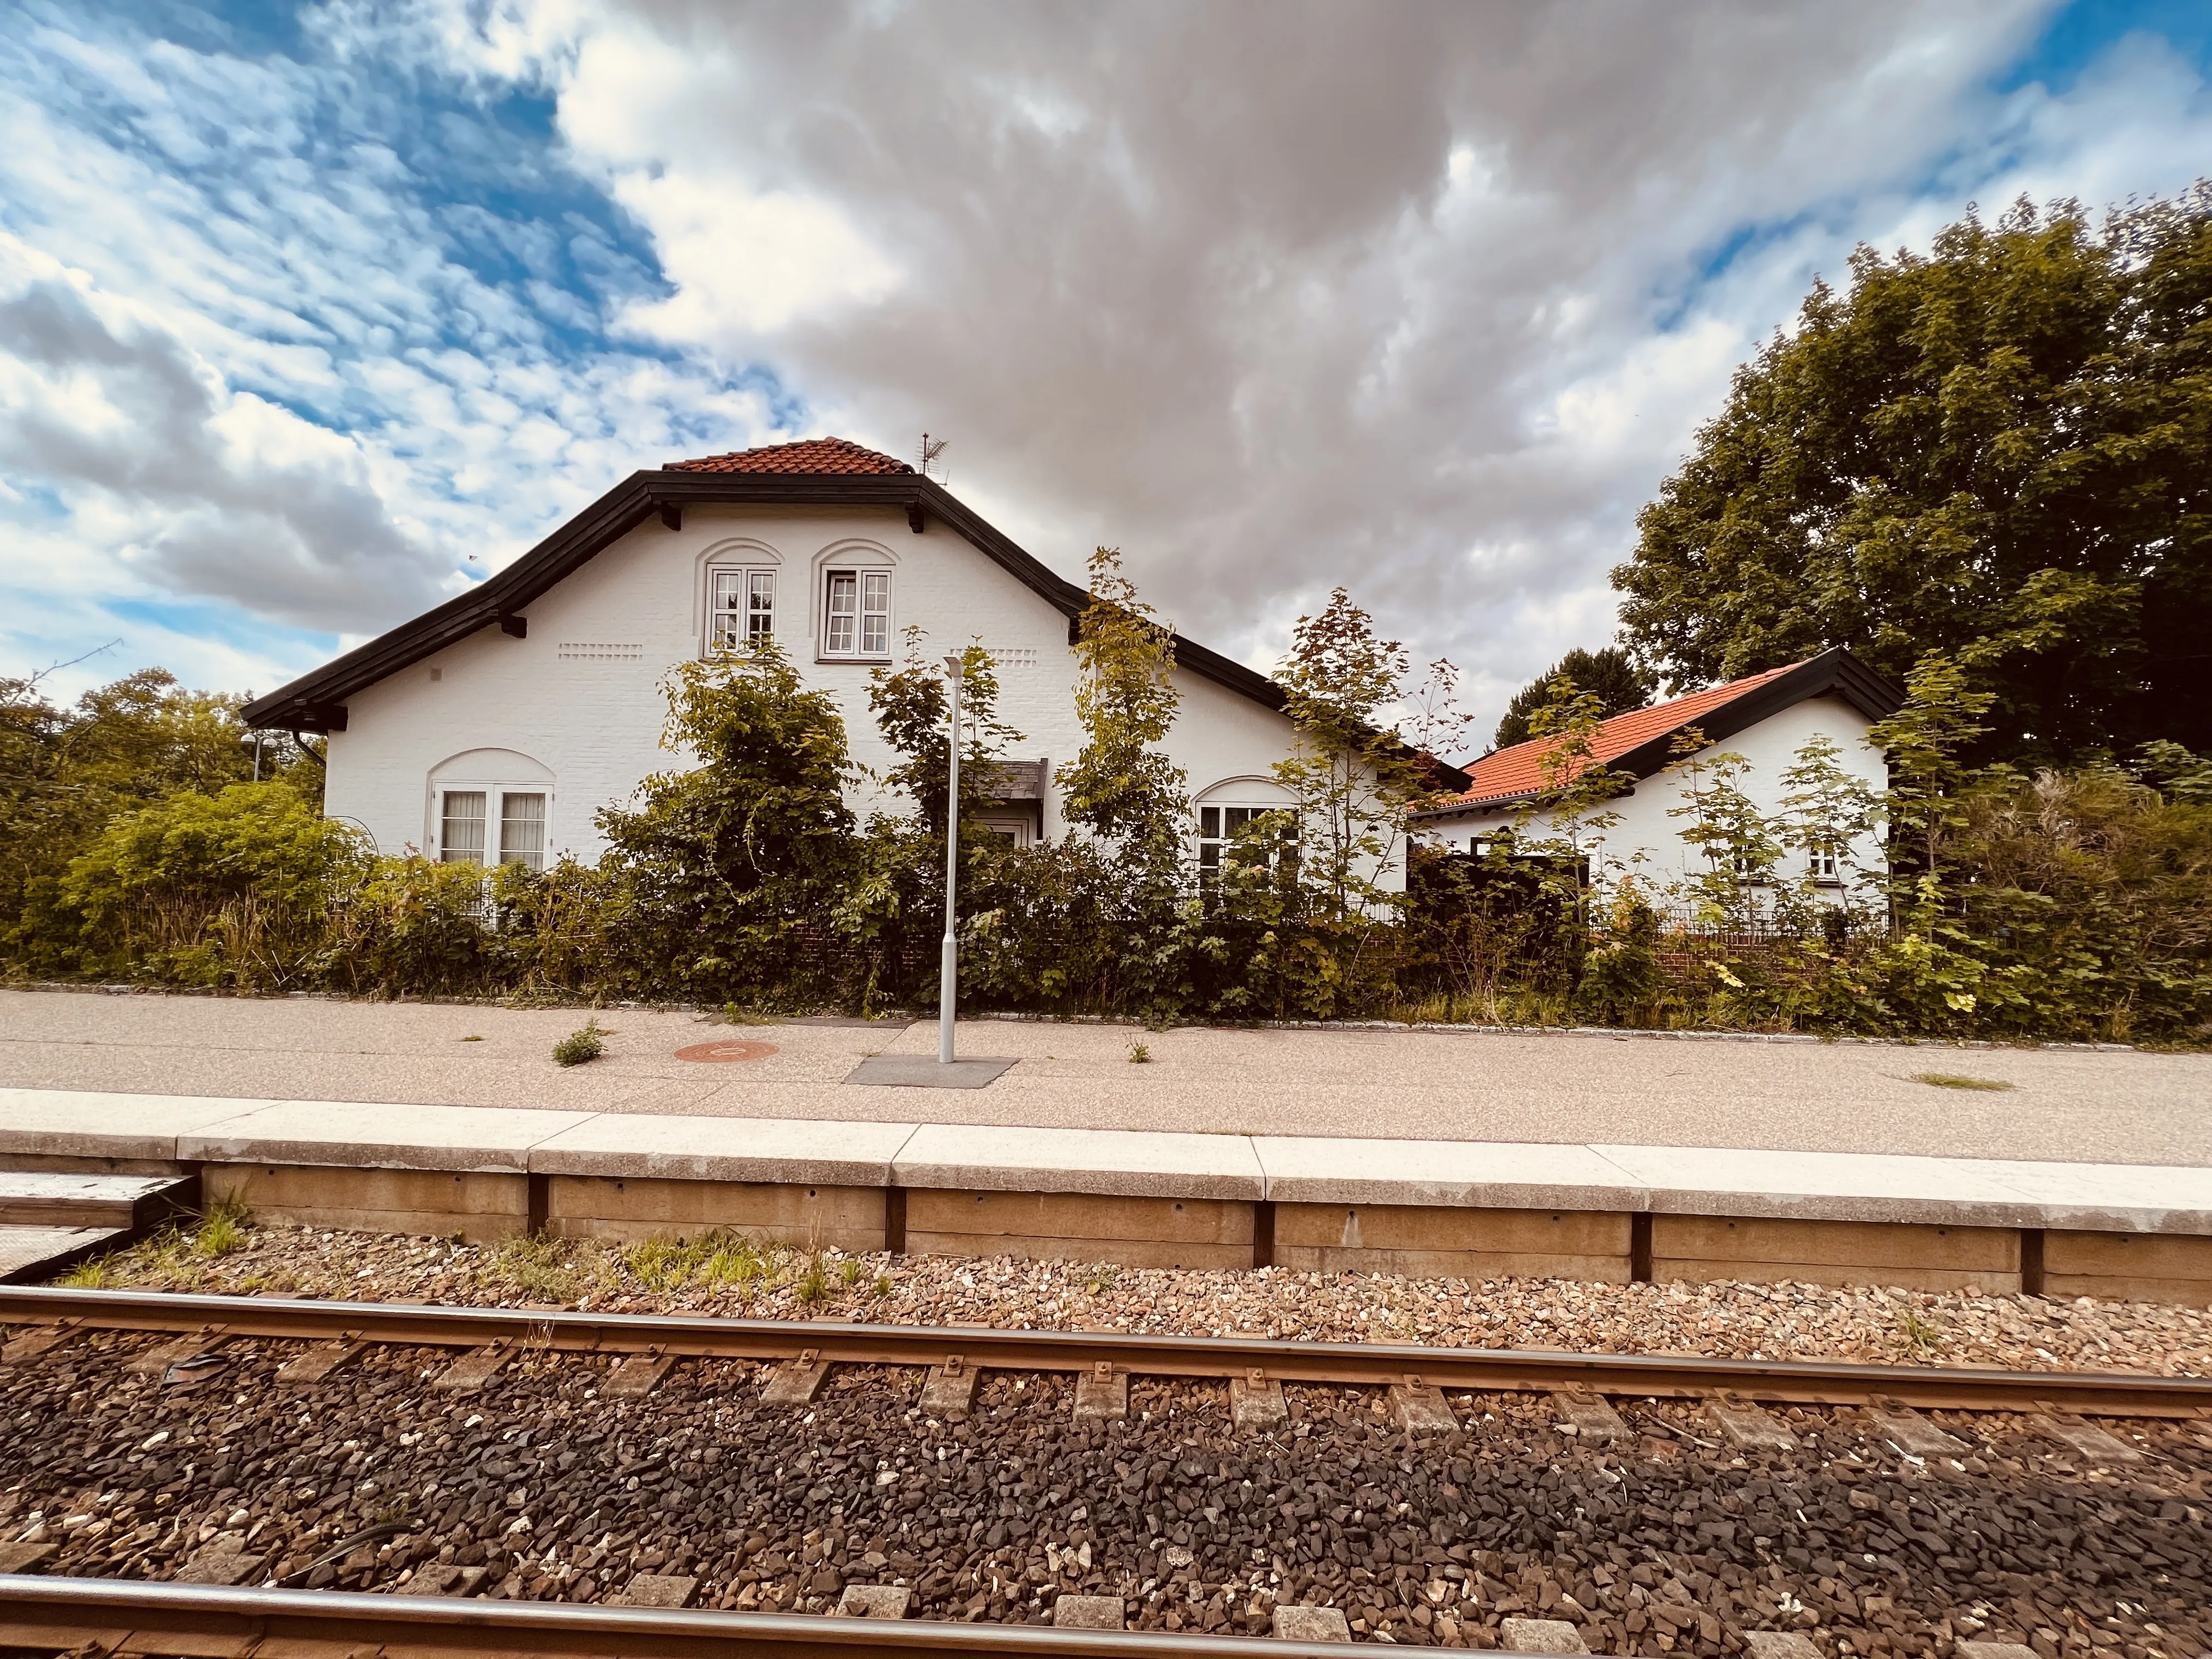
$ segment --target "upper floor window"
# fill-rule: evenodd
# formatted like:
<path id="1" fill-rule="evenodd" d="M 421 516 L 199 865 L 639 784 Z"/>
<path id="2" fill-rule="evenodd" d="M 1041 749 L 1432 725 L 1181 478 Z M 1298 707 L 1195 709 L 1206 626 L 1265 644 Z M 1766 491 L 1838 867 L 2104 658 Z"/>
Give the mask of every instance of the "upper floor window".
<path id="1" fill-rule="evenodd" d="M 890 645 L 890 572 L 875 569 L 831 569 L 827 572 L 822 654 L 831 657 L 889 658 Z"/>
<path id="2" fill-rule="evenodd" d="M 1808 877 L 1816 884 L 1841 884 L 1840 868 L 1838 855 L 1831 849 L 1814 849 L 1808 853 Z"/>
<path id="3" fill-rule="evenodd" d="M 738 648 L 772 640 L 775 635 L 775 574 L 773 570 L 718 568 L 710 571 L 709 617 L 709 648 Z"/>

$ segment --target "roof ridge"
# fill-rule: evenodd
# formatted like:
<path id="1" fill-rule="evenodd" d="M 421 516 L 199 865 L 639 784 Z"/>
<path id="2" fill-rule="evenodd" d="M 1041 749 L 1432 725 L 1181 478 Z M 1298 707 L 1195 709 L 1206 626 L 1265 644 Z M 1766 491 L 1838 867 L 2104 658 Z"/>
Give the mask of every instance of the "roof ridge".
<path id="1" fill-rule="evenodd" d="M 831 434 L 665 463 L 662 471 L 687 472 L 806 474 L 913 474 L 915 470 L 911 465 L 848 439 Z"/>
<path id="2" fill-rule="evenodd" d="M 1589 765 L 1604 766 L 1668 732 L 1694 723 L 1694 718 L 1665 718 L 1673 710 L 1688 716 L 1708 715 L 1764 684 L 1817 659 L 1808 658 L 1601 720 L 1593 735 Z M 1454 803 L 1471 805 L 1526 796 L 1540 782 L 1535 755 L 1557 749 L 1560 734 L 1549 734 L 1494 750 L 1462 766 L 1471 780 L 1468 790 L 1452 799 Z"/>

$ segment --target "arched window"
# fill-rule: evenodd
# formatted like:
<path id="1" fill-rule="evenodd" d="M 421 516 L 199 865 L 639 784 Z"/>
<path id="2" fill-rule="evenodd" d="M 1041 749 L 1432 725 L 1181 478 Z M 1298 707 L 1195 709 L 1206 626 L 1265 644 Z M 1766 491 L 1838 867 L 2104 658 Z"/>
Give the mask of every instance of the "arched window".
<path id="1" fill-rule="evenodd" d="M 700 560 L 703 617 L 702 649 L 706 653 L 775 641 L 783 630 L 779 612 L 791 597 L 781 592 L 781 556 L 765 543 L 742 538 L 721 542 L 708 549 Z"/>
<path id="2" fill-rule="evenodd" d="M 1265 861 L 1296 865 L 1298 833 L 1295 795 L 1273 779 L 1249 776 L 1225 780 L 1210 786 L 1194 797 L 1199 869 L 1203 881 L 1232 860 Z"/>
<path id="3" fill-rule="evenodd" d="M 554 774 L 541 763 L 510 749 L 484 748 L 462 752 L 440 763 L 429 775 L 428 831 L 424 844 L 429 854 L 440 861 L 477 864 L 516 863 L 543 870 L 552 846 Z"/>
<path id="4" fill-rule="evenodd" d="M 888 662 L 893 655 L 895 555 L 871 542 L 852 539 L 832 544 L 816 556 L 817 616 L 817 656 L 822 661 Z"/>

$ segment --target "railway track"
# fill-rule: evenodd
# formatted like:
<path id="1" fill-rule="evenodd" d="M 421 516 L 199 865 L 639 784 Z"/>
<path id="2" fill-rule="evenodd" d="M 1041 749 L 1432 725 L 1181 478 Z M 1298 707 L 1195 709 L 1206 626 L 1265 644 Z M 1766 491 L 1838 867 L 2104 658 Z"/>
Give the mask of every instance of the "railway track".
<path id="1" fill-rule="evenodd" d="M 962 1370 L 1100 1374 L 1230 1380 L 1421 1388 L 1705 1400 L 1729 1395 L 1778 1403 L 1859 1407 L 1887 1401 L 1920 1410 L 2030 1411 L 2104 1417 L 2212 1418 L 2212 1379 L 2105 1373 L 2029 1372 L 1811 1362 L 1462 1349 L 1098 1332 L 1065 1332 L 731 1319 L 0 1286 L 0 1322 L 43 1343 L 82 1330 L 171 1332 L 214 1346 L 243 1338 L 343 1344 L 333 1365 L 368 1345 L 599 1354 L 651 1360 L 720 1359 L 939 1368 L 957 1356 Z"/>
<path id="2" fill-rule="evenodd" d="M 0 1650 L 253 1654 L 972 1652 L 1297 1654 L 1307 1644 L 1259 1637 L 1273 1609 L 1322 1604 L 1350 1635 L 1491 1645 L 1512 1616 L 1576 1620 L 1600 1651 L 1735 1655 L 1746 1632 L 1848 1630 L 1836 1655 L 1948 1654 L 1955 1639 L 2047 1638 L 2057 1658 L 2160 1659 L 2204 1650 L 2212 1380 L 827 1322 L 0 1288 L 0 1401 L 17 1413 L 0 1446 L 0 1565 L 50 1548 L 47 1576 L 0 1575 Z M 1038 1629 L 1071 1596 L 1149 1629 Z M 883 1593 L 920 1618 L 819 1619 Z M 2050 1469 L 2018 1452 L 2023 1434 L 2069 1460 Z"/>

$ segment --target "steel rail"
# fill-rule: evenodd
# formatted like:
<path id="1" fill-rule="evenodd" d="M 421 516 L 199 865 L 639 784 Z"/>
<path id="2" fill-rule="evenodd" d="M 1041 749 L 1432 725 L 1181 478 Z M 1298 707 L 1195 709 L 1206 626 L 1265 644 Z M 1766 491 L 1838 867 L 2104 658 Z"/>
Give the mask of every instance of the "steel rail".
<path id="1" fill-rule="evenodd" d="M 1035 1659 L 1155 1659 L 1197 1652 L 1223 1659 L 1342 1659 L 1342 1646 L 1272 1638 L 1147 1632 L 1112 1632 L 917 1620 L 895 1620 L 536 1602 L 497 1602 L 392 1594 L 254 1589 L 158 1582 L 0 1575 L 0 1648 L 68 1650 L 92 1638 L 105 1650 L 175 1654 L 380 1651 L 390 1659 L 461 1654 L 485 1656 L 566 1655 L 742 1656 L 742 1659 L 957 1659 L 981 1654 Z"/>
<path id="2" fill-rule="evenodd" d="M 1726 1393 L 1774 1402 L 1852 1407 L 1887 1400 L 1926 1408 L 1975 1411 L 2045 1409 L 2091 1415 L 2181 1418 L 2212 1416 L 2212 1379 L 2127 1373 L 2043 1372 L 1656 1355 L 1595 1354 L 1099 1332 L 1012 1330 L 542 1310 L 33 1287 L 0 1287 L 0 1324 L 199 1334 L 216 1339 L 343 1340 L 377 1345 L 464 1347 L 502 1344 L 547 1352 L 629 1354 L 653 1352 L 688 1358 L 785 1360 L 810 1352 L 827 1363 L 932 1366 L 957 1353 L 970 1369 L 1089 1372 L 1102 1361 L 1127 1374 L 1230 1379 L 1258 1370 L 1273 1380 L 1377 1386 L 1413 1380 L 1438 1388 L 1494 1392 L 1583 1392 L 1625 1397 L 1706 1398 Z"/>

